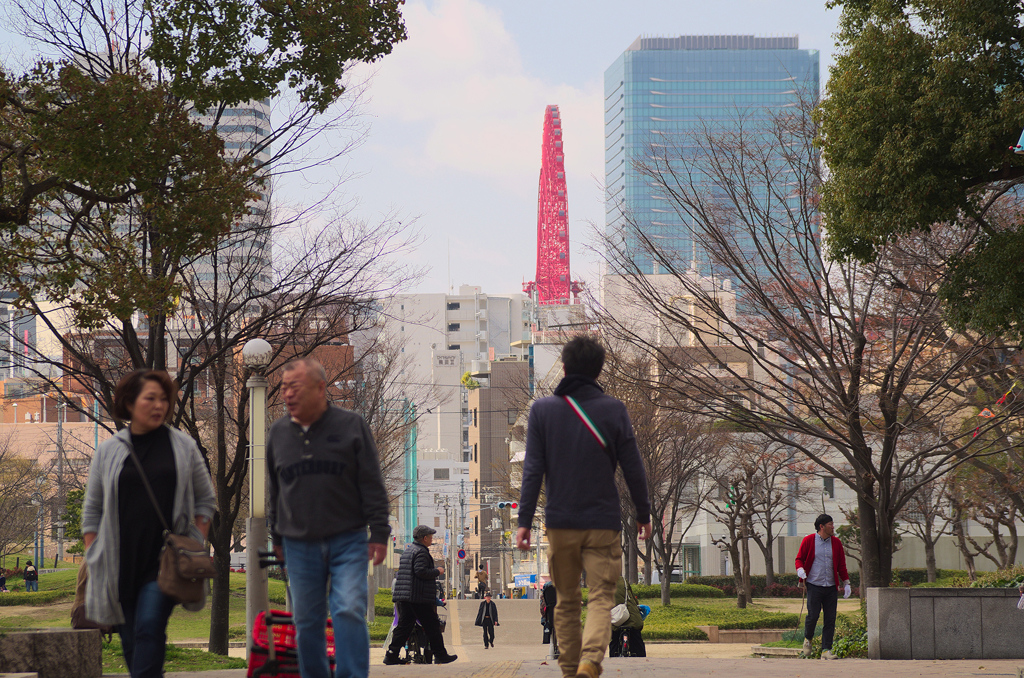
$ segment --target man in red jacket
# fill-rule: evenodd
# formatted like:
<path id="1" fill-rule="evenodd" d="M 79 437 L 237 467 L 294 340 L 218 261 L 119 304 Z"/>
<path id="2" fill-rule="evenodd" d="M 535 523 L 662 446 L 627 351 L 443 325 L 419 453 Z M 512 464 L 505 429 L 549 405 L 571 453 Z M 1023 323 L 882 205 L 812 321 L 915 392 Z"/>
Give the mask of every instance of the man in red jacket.
<path id="1" fill-rule="evenodd" d="M 845 560 L 845 554 L 840 540 L 834 536 L 834 523 L 832 517 L 822 513 L 815 521 L 816 534 L 808 535 L 802 540 L 795 562 L 799 579 L 806 585 L 808 614 L 805 622 L 803 651 L 808 654 L 811 650 L 811 643 L 820 613 L 824 610 L 821 659 L 836 659 L 831 650 L 834 634 L 840 581 L 844 589 L 844 598 L 851 596 L 851 588 Z"/>

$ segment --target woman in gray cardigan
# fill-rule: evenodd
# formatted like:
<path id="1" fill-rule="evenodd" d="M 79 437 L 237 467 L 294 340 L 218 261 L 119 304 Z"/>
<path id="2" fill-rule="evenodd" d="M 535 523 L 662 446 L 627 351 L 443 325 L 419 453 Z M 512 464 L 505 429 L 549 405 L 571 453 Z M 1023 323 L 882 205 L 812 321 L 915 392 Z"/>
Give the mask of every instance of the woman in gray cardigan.
<path id="1" fill-rule="evenodd" d="M 113 415 L 130 424 L 98 447 L 92 461 L 82 511 L 82 527 L 89 573 L 85 604 L 86 616 L 95 622 L 118 626 L 127 667 L 133 678 L 161 678 L 163 671 L 166 626 L 175 602 L 161 592 L 156 582 L 163 540 L 163 520 L 176 532 L 204 541 L 216 507 L 211 475 L 193 439 L 166 424 L 171 413 L 175 387 L 166 371 L 138 370 L 122 378 L 115 390 Z M 130 458 L 133 449 L 161 508 L 159 514 L 142 481 L 138 467 Z M 201 603 L 188 609 L 201 609 Z"/>

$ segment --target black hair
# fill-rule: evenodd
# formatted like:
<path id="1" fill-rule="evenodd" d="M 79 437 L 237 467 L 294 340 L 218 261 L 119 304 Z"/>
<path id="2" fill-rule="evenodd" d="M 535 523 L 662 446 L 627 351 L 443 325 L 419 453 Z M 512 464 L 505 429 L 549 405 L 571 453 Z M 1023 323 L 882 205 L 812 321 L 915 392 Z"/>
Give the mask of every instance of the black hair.
<path id="1" fill-rule="evenodd" d="M 605 359 L 605 350 L 598 340 L 586 335 L 578 335 L 565 344 L 561 354 L 561 358 L 567 375 L 572 374 L 578 374 L 594 379 L 600 375 Z"/>
<path id="2" fill-rule="evenodd" d="M 833 518 L 827 514 L 822 513 L 816 519 L 814 523 L 814 527 L 816 532 L 820 529 L 821 526 L 830 522 L 833 522 Z"/>
<path id="3" fill-rule="evenodd" d="M 125 375 L 117 384 L 114 394 L 114 415 L 123 421 L 129 421 L 131 417 L 130 407 L 133 406 L 143 389 L 145 381 L 152 381 L 159 385 L 167 398 L 169 405 L 166 420 L 170 420 L 173 410 L 173 404 L 175 400 L 175 386 L 167 371 L 157 370 L 140 369 Z"/>

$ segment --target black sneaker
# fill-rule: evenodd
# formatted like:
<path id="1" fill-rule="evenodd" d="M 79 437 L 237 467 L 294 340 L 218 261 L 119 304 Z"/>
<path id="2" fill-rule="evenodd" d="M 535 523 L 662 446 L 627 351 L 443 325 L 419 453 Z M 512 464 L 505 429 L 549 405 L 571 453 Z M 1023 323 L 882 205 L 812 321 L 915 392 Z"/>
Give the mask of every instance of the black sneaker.
<path id="1" fill-rule="evenodd" d="M 402 659 L 397 655 L 393 655 L 389 653 L 386 653 L 382 664 L 389 665 L 403 665 L 407 663 L 406 661 Z"/>
<path id="2" fill-rule="evenodd" d="M 450 654 L 444 657 L 439 657 L 435 658 L 435 664 L 445 664 L 453 662 L 457 659 L 457 655 Z"/>

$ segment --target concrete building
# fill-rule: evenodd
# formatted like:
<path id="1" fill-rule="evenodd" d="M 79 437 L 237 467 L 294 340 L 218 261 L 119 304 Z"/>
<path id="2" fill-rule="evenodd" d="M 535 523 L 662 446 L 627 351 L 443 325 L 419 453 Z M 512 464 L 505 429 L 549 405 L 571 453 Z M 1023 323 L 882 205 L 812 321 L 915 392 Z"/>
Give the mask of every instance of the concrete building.
<path id="1" fill-rule="evenodd" d="M 480 374 L 488 383 L 469 392 L 469 441 L 471 452 L 469 471 L 472 490 L 470 505 L 471 519 L 467 524 L 467 551 L 474 570 L 482 568 L 490 571 L 491 587 L 503 589 L 512 578 L 512 543 L 516 514 L 510 507 L 499 508 L 497 504 L 518 500 L 518 489 L 513 489 L 511 455 L 512 429 L 528 409 L 531 398 L 530 367 L 528 361 L 513 356 L 491 362 L 487 372 Z"/>
<path id="2" fill-rule="evenodd" d="M 513 356 L 530 370 L 530 299 L 524 294 L 490 295 L 477 286 L 462 286 L 456 294 L 399 295 L 390 300 L 384 311 L 391 325 L 390 332 L 401 351 L 403 392 L 416 406 L 417 425 L 413 463 L 409 463 L 399 503 L 398 541 L 409 541 L 415 524 L 436 525 L 444 539 L 435 540 L 437 557 L 445 556 L 451 565 L 451 554 L 466 545 L 467 528 L 479 517 L 470 506 L 472 480 L 470 470 L 473 449 L 470 439 L 472 422 L 470 385 L 488 385 L 488 365 Z M 468 556 L 463 563 L 463 575 L 474 561 Z M 462 381 L 467 373 L 478 376 Z"/>
<path id="3" fill-rule="evenodd" d="M 693 172 L 679 178 L 682 183 L 710 188 L 688 135 L 705 127 L 735 127 L 738 113 L 746 116 L 748 123 L 796 107 L 805 92 L 818 93 L 819 59 L 818 50 L 800 50 L 797 36 L 764 38 L 740 35 L 639 37 L 605 71 L 605 140 L 606 228 L 609 234 L 618 232 L 628 219 L 680 262 L 705 260 L 690 234 L 688 220 L 673 207 L 664 188 L 638 170 L 634 162 L 648 158 L 653 149 L 698 160 Z M 638 252 L 636 262 L 643 273 L 661 273 L 652 257 Z M 627 247 L 635 250 L 638 243 L 627 231 Z"/>

